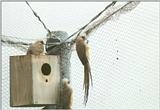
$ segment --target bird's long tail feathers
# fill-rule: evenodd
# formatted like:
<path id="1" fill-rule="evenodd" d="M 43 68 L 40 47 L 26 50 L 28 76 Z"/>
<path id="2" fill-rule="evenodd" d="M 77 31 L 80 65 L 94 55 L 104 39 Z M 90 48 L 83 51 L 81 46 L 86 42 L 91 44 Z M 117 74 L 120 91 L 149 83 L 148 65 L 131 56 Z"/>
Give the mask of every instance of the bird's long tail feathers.
<path id="1" fill-rule="evenodd" d="M 85 66 L 84 64 L 84 85 L 83 86 L 85 90 L 84 101 L 85 106 L 88 100 L 89 91 L 90 81 L 91 79 L 91 85 L 93 85 L 92 81 L 92 77 L 91 72 L 90 65 L 88 62 Z"/>

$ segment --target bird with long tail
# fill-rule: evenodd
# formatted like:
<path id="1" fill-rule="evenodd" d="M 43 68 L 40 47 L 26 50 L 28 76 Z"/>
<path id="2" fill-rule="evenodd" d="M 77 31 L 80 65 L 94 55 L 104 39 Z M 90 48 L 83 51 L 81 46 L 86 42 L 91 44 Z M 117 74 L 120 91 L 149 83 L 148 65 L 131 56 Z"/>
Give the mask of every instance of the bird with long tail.
<path id="1" fill-rule="evenodd" d="M 89 93 L 90 81 L 91 79 L 91 85 L 93 85 L 92 80 L 91 69 L 89 61 L 89 47 L 86 41 L 85 36 L 79 36 L 76 40 L 76 50 L 79 58 L 84 67 L 84 81 L 83 86 L 85 90 L 84 97 L 84 102 L 85 106 L 88 100 Z"/>

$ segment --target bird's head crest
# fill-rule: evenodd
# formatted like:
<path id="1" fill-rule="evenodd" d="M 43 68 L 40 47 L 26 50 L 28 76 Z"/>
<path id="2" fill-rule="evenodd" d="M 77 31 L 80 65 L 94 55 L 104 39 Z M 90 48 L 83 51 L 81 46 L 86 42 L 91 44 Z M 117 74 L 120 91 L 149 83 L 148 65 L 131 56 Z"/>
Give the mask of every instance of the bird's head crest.
<path id="1" fill-rule="evenodd" d="M 44 44 L 44 41 L 43 40 L 39 40 L 35 43 L 39 43 Z"/>
<path id="2" fill-rule="evenodd" d="M 63 78 L 65 79 L 62 79 L 62 83 L 65 84 L 70 84 L 70 82 L 67 78 Z"/>

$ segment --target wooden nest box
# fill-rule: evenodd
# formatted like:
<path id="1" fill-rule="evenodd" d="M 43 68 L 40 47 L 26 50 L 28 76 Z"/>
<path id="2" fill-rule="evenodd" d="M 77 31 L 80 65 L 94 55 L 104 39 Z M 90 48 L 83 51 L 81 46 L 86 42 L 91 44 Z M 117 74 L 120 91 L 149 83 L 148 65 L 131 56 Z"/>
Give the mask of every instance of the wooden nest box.
<path id="1" fill-rule="evenodd" d="M 41 106 L 51 104 L 57 104 L 58 99 L 59 100 L 60 80 L 60 71 L 59 56 L 53 55 L 42 55 L 38 56 L 32 55 L 24 55 L 22 56 L 11 56 L 10 59 L 10 104 L 12 107 L 15 106 L 28 106 L 32 107 L 35 106 Z"/>

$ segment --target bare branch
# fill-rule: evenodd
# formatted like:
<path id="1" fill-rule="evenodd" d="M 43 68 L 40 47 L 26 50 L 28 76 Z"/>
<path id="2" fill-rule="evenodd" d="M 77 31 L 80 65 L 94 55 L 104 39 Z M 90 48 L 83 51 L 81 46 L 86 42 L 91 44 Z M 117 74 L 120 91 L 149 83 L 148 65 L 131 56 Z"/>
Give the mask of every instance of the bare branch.
<path id="1" fill-rule="evenodd" d="M 10 46 L 15 47 L 21 50 L 22 51 L 26 52 L 28 48 L 28 47 L 31 43 L 31 42 L 35 40 L 31 39 L 27 39 L 14 37 L 9 36 L 1 35 L 1 41 L 3 46 Z"/>
<path id="2" fill-rule="evenodd" d="M 75 32 L 71 35 L 65 40 L 63 42 L 67 41 L 69 39 L 75 35 L 77 34 L 78 37 L 79 33 L 80 35 L 82 31 L 95 20 L 104 12 L 109 8 L 110 8 L 110 7 L 115 5 L 116 1 L 114 1 L 108 5 L 100 12 L 90 20 L 87 24 L 82 27 L 77 31 Z"/>
<path id="3" fill-rule="evenodd" d="M 32 11 L 36 18 L 37 16 L 38 19 L 42 24 L 47 32 L 50 33 L 52 31 L 49 30 L 41 19 L 39 15 L 38 17 L 38 15 L 32 8 L 28 2 L 26 0 L 26 3 Z"/>
<path id="4" fill-rule="evenodd" d="M 108 10 L 106 11 L 104 16 L 93 23 L 89 26 L 88 26 L 86 30 L 84 30 L 84 34 L 85 32 L 87 36 L 90 34 L 99 27 L 103 25 L 108 21 L 112 19 L 118 18 L 121 14 L 124 14 L 128 12 L 133 10 L 140 2 L 137 2 L 131 1 L 122 6 L 112 7 Z"/>

